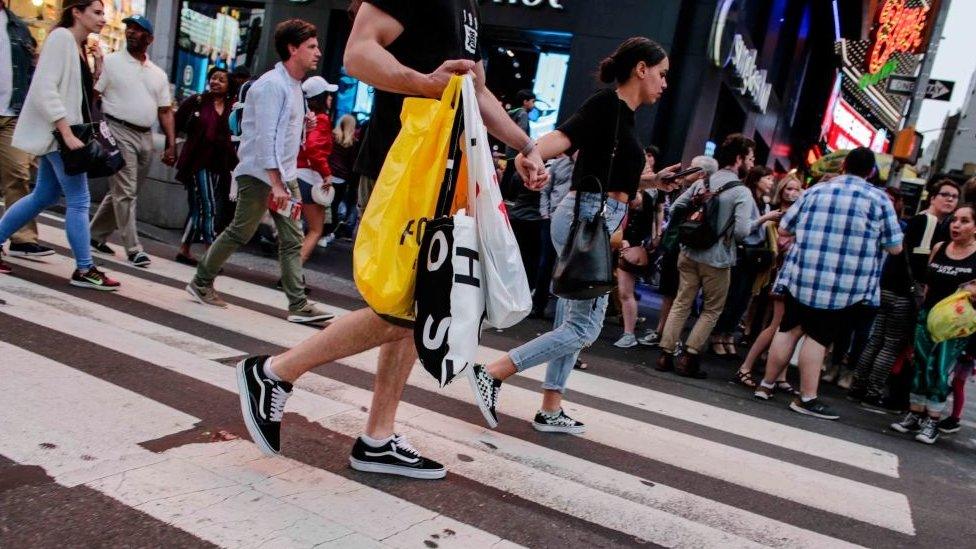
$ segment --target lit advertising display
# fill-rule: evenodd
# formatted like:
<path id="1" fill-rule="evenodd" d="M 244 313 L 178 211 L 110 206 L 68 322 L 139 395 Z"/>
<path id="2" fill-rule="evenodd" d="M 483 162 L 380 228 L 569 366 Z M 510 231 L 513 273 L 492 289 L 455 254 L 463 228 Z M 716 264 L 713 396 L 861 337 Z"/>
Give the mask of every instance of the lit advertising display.
<path id="1" fill-rule="evenodd" d="M 838 98 L 828 120 L 825 138 L 827 145 L 831 150 L 846 149 L 851 149 L 859 147 L 868 147 L 877 152 L 884 152 L 888 145 L 885 131 L 876 128 L 872 125 L 849 104 L 841 98 Z"/>

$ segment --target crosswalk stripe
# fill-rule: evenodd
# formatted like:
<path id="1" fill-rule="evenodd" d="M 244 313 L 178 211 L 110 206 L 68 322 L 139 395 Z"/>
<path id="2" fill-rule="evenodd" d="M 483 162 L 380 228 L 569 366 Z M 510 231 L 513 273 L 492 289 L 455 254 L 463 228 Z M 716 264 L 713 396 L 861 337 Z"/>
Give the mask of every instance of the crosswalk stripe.
<path id="1" fill-rule="evenodd" d="M 705 440 L 567 403 L 568 410 L 585 412 L 587 418 L 596 422 L 601 428 L 591 430 L 590 439 L 639 455 L 711 476 L 837 514 L 848 515 L 868 523 L 906 533 L 914 533 L 908 501 L 903 495 L 797 466 Z M 284 345 L 293 345 L 291 338 L 303 339 L 306 335 L 295 333 L 294 328 L 285 335 L 286 342 L 270 336 L 268 317 L 244 310 L 222 322 L 229 329 Z M 538 401 L 538 394 L 514 387 L 506 387 L 504 401 L 506 412 L 513 403 L 524 416 L 532 417 Z M 179 291 L 134 278 L 125 290 L 166 299 L 166 293 Z M 350 366 L 372 372 L 375 362 L 375 352 L 362 354 L 343 361 Z M 470 396 L 462 386 L 455 384 L 447 388 L 446 395 L 470 403 Z M 433 390 L 433 383 L 416 370 L 413 383 Z M 191 315 L 196 312 L 213 308 L 194 306 L 189 309 Z M 139 289 L 139 285 L 156 287 L 154 291 Z M 271 319 L 271 325 L 285 323 Z M 814 490 L 807 481 L 813 481 Z"/>
<path id="2" fill-rule="evenodd" d="M 892 453 L 867 446 L 762 419 L 749 415 L 583 372 L 574 372 L 572 386 L 574 391 L 727 432 L 732 434 L 895 478 L 898 478 L 898 457 Z M 218 280 L 218 287 L 221 293 L 272 307 L 281 307 L 284 302 L 281 292 L 223 275 Z M 195 270 L 167 259 L 153 256 L 152 272 L 178 282 L 185 282 L 191 279 Z M 42 239 L 60 246 L 67 246 L 67 241 L 63 230 L 42 224 L 40 228 Z M 479 360 L 491 361 L 504 352 L 482 346 L 479 350 Z M 298 330 L 291 337 L 273 341 L 281 346 L 291 347 L 308 336 L 294 337 Z M 545 374 L 543 368 L 535 368 L 519 375 L 541 381 Z M 210 312 L 206 321 L 221 325 L 220 318 L 226 317 L 226 312 Z M 339 316 L 349 311 L 338 307 L 326 307 Z M 124 259 L 108 259 L 118 264 L 125 264 Z M 114 273 L 118 279 L 122 273 Z"/>
<path id="3" fill-rule="evenodd" d="M 265 457 L 248 441 L 234 440 L 186 445 L 157 454 L 138 447 L 139 442 L 191 427 L 198 420 L 171 408 L 15 346 L 0 342 L 0 354 L 10 359 L 0 380 L 0 388 L 7 394 L 28 390 L 45 398 L 17 399 L 0 412 L 0 453 L 18 462 L 42 466 L 59 484 L 70 486 L 83 484 L 205 540 L 224 546 L 261 546 L 266 543 L 309 547 L 328 542 L 344 547 L 420 546 L 431 532 L 449 530 L 455 533 L 449 540 L 453 546 L 489 546 L 504 542 L 498 537 L 396 497 L 291 459 Z M 78 456 L 88 456 L 81 470 L 72 470 L 79 465 Z M 22 418 L 31 418 L 28 429 Z"/>
<path id="4" fill-rule="evenodd" d="M 180 331 L 88 301 L 78 299 L 68 294 L 58 291 L 16 277 L 5 277 L 0 285 L 2 289 L 34 302 L 48 305 L 66 313 L 104 323 L 171 346 L 207 359 L 217 360 L 240 356 L 245 352 L 184 332 Z"/>
<path id="5" fill-rule="evenodd" d="M 753 546 L 756 542 L 739 536 L 748 536 L 765 545 L 784 545 L 800 547 L 821 547 L 848 546 L 845 542 L 787 525 L 663 486 L 648 488 L 640 479 L 502 435 L 487 433 L 466 423 L 405 404 L 400 417 L 408 435 L 439 449 L 447 456 L 467 455 L 469 459 L 451 458 L 447 462 L 453 472 L 570 514 L 664 545 L 692 547 L 711 546 Z M 326 428 L 356 437 L 366 418 L 360 407 L 370 403 L 370 392 L 313 375 L 311 393 L 297 392 L 293 408 L 308 418 L 317 417 Z M 214 368 L 213 363 L 135 336 L 121 337 L 114 328 L 75 322 L 60 329 L 98 345 L 107 338 L 117 342 L 114 350 L 195 377 L 205 375 L 207 382 L 214 382 L 215 369 L 223 369 L 219 386 L 233 386 L 229 367 Z M 31 321 L 48 327 L 59 323 L 47 306 L 43 306 L 32 315 Z M 23 303 L 14 299 L 7 313 L 21 318 Z M 673 515 L 675 510 L 685 509 L 700 522 Z M 498 448 L 495 452 L 483 451 L 485 439 Z M 715 524 L 738 534 L 725 533 L 703 523 Z"/>

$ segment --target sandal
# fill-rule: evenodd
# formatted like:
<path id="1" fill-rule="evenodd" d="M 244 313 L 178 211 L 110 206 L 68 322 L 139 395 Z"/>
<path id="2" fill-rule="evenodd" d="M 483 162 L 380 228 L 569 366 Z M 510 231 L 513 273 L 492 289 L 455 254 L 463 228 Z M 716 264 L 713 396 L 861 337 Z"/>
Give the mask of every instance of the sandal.
<path id="1" fill-rule="evenodd" d="M 732 381 L 751 389 L 755 389 L 758 385 L 756 381 L 753 377 L 750 371 L 742 372 L 744 371 L 738 370 L 735 377 Z"/>
<path id="2" fill-rule="evenodd" d="M 796 396 L 800 393 L 788 382 L 784 380 L 775 382 L 775 390 L 778 392 L 782 392 L 791 395 Z"/>

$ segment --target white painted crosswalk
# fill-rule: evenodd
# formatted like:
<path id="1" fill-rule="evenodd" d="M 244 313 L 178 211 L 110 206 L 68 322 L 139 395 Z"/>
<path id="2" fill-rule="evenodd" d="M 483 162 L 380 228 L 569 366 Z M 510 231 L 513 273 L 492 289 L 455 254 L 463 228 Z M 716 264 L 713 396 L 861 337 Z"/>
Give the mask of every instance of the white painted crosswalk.
<path id="1" fill-rule="evenodd" d="M 780 512 L 749 501 L 755 493 L 770 505 L 852 519 L 870 529 L 910 537 L 916 532 L 908 497 L 898 489 L 899 459 L 888 452 L 591 374 L 574 374 L 573 390 L 637 410 L 673 418 L 866 472 L 856 476 L 763 455 L 746 443 L 732 445 L 603 410 L 600 406 L 566 402 L 568 411 L 585 419 L 591 428 L 579 441 L 592 451 L 578 454 L 557 449 L 525 436 L 500 432 L 406 401 L 398 413 L 400 432 L 444 464 L 462 484 L 441 483 L 447 492 L 469 488 L 473 505 L 497 491 L 572 520 L 637 540 L 673 547 L 838 547 L 858 544 L 815 523 L 793 524 Z M 223 546 L 418 546 L 434 538 L 438 547 L 518 546 L 520 537 L 505 534 L 521 525 L 473 524 L 469 512 L 433 510 L 431 500 L 385 491 L 317 467 L 308 456 L 265 458 L 246 439 L 184 444 L 153 453 L 139 444 L 191 430 L 202 419 L 179 404 L 163 404 L 139 391 L 113 385 L 111 372 L 87 375 L 69 357 L 53 361 L 37 349 L 22 348 L 0 335 L 1 391 L 28 390 L 15 407 L 0 407 L 0 455 L 24 465 L 38 465 L 64 487 L 82 484 L 204 540 Z M 232 368 L 218 361 L 248 353 L 238 344 L 204 339 L 173 324 L 173 317 L 207 323 L 251 339 L 288 348 L 309 336 L 315 328 L 294 325 L 262 311 L 285 306 L 280 292 L 226 276 L 217 285 L 223 293 L 244 301 L 225 310 L 197 305 L 177 286 L 128 269 L 111 272 L 123 285 L 117 295 L 75 296 L 31 281 L 31 273 L 70 274 L 71 259 L 59 255 L 40 261 L 11 260 L 18 277 L 0 277 L 1 314 L 131 358 L 162 379 L 173 375 L 226 395 L 237 394 Z M 361 434 L 371 396 L 367 388 L 331 377 L 326 371 L 303 378 L 288 405 L 285 428 L 295 417 L 347 438 Z M 666 483 L 634 471 L 656 462 L 741 493 L 741 498 L 714 498 L 683 485 L 677 474 Z M 502 392 L 503 423 L 531 417 L 539 405 L 539 393 L 509 384 Z M 446 411 L 471 404 L 467 386 L 455 383 L 442 390 L 418 367 L 409 385 L 441 396 Z M 157 256 L 149 273 L 182 284 L 193 270 Z M 111 299 L 131 300 L 176 315 L 167 320 L 113 310 Z M 373 373 L 377 356 L 374 350 L 340 361 L 355 371 Z M 597 448 L 612 448 L 640 466 L 622 466 L 598 457 Z M 42 239 L 60 246 L 67 244 L 61 231 L 42 225 Z M 425 483 L 415 489 L 436 492 L 438 483 Z M 481 354 L 487 358 L 502 351 L 483 347 Z M 38 417 L 33 426 L 17 418 Z M 872 483 L 871 478 L 888 479 L 881 487 Z"/>

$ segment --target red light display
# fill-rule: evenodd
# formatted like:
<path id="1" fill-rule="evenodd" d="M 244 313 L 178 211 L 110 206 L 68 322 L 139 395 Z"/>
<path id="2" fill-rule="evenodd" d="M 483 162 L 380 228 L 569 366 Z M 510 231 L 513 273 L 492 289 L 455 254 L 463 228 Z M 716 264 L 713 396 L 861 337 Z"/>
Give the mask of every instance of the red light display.
<path id="1" fill-rule="evenodd" d="M 872 42 L 867 58 L 867 71 L 871 74 L 878 73 L 894 53 L 918 53 L 924 42 L 925 33 L 931 11 L 931 5 L 925 5 L 918 7 L 907 7 L 907 0 L 885 0 L 877 13 L 872 38 Z"/>

